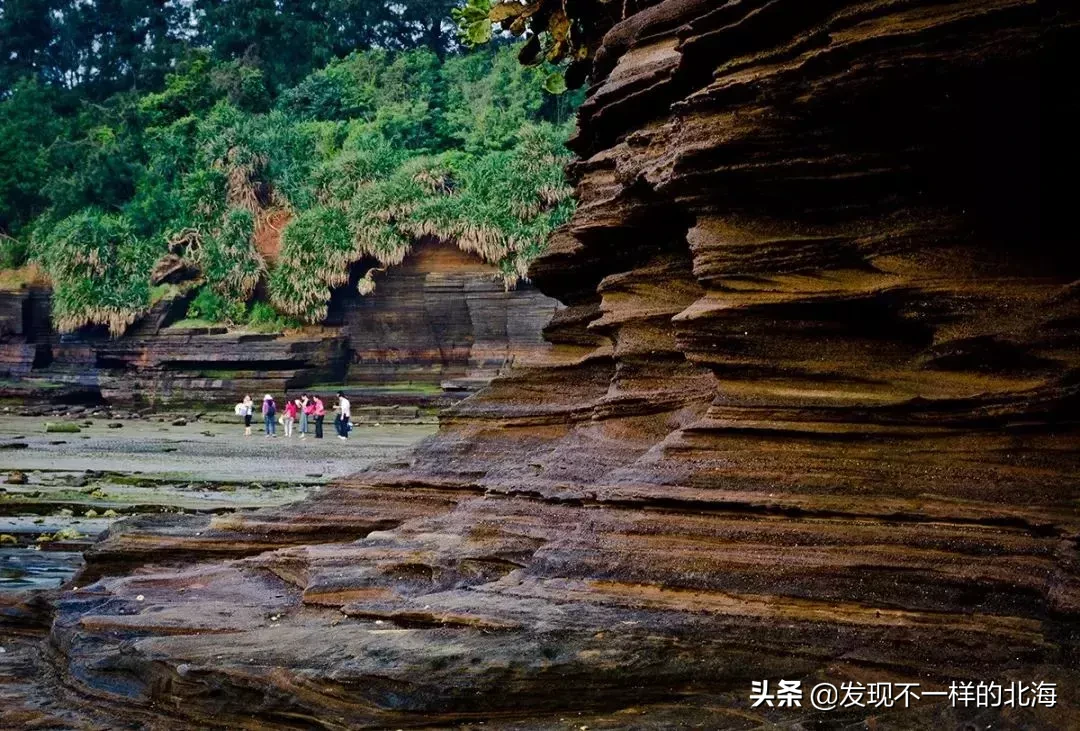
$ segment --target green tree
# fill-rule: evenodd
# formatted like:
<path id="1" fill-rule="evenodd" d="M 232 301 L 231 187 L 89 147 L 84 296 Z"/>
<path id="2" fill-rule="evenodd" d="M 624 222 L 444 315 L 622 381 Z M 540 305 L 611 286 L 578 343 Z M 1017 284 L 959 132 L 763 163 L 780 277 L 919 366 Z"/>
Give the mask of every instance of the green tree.
<path id="1" fill-rule="evenodd" d="M 133 195 L 141 163 L 142 132 L 135 119 L 137 112 L 135 97 L 128 95 L 115 95 L 104 105 L 83 103 L 63 134 L 49 145 L 49 179 L 43 188 L 58 216 L 63 217 L 85 207 L 97 207 L 107 210 L 120 210 Z"/>
<path id="2" fill-rule="evenodd" d="M 0 102 L 0 232 L 16 235 L 27 222 L 46 208 L 50 201 L 45 189 L 50 176 L 49 155 L 50 146 L 65 131 L 66 123 L 53 109 L 55 92 L 45 88 L 35 80 L 26 79 L 17 86 L 12 96 Z"/>
<path id="3" fill-rule="evenodd" d="M 441 61 L 433 50 L 358 51 L 309 74 L 271 105 L 265 70 L 252 64 L 253 55 L 224 61 L 207 49 L 186 53 L 156 91 L 115 93 L 100 102 L 78 89 L 62 91 L 39 82 L 23 82 L 0 105 L 1 216 L 5 231 L 19 237 L 3 243 L 3 262 L 21 262 L 27 254 L 45 268 L 57 286 L 58 326 L 67 329 L 101 323 L 117 333 L 148 306 L 148 274 L 166 251 L 185 260 L 201 274 L 200 314 L 241 324 L 256 299 L 266 297 L 281 313 L 313 323 L 324 317 L 331 290 L 348 282 L 352 266 L 364 261 L 382 267 L 400 264 L 418 237 L 437 236 L 500 267 L 508 287 L 523 277 L 553 228 L 565 221 L 574 207 L 561 171 L 568 155 L 561 145 L 569 131 L 540 88 L 545 71 L 520 67 L 515 48 L 486 50 Z M 293 5 L 245 0 L 238 5 L 281 15 Z M 370 273 L 361 280 L 361 291 L 370 292 L 377 279 Z M 268 328 L 273 321 L 263 301 L 259 317 Z"/>
<path id="4" fill-rule="evenodd" d="M 56 0 L 5 0 L 0 16 L 0 97 L 9 93 L 25 77 L 36 78 L 45 62 L 45 53 L 53 38 L 53 12 L 61 3 Z"/>
<path id="5" fill-rule="evenodd" d="M 517 135 L 526 123 L 538 120 L 543 106 L 542 71 L 521 66 L 517 61 L 513 48 L 505 47 L 494 51 L 481 51 L 448 60 L 443 71 L 447 88 L 446 134 L 469 152 L 510 149 L 517 141 Z"/>
<path id="6" fill-rule="evenodd" d="M 95 0 L 91 3 L 80 0 L 7 0 L 0 15 L 0 96 L 13 88 L 18 79 L 30 75 L 46 83 L 69 88 L 79 87 L 87 95 L 99 101 L 115 91 L 152 88 L 158 85 L 174 60 L 186 45 L 184 36 L 189 16 L 187 3 L 164 0 Z"/>
<path id="7" fill-rule="evenodd" d="M 86 325 L 97 323 L 107 325 L 111 333 L 120 335 L 149 305 L 149 271 L 160 250 L 153 243 L 137 238 L 129 222 L 122 216 L 104 213 L 98 209 L 85 209 L 60 221 L 41 238 L 32 242 L 38 259 L 44 266 L 53 284 L 52 319 L 61 332 L 70 332 Z"/>

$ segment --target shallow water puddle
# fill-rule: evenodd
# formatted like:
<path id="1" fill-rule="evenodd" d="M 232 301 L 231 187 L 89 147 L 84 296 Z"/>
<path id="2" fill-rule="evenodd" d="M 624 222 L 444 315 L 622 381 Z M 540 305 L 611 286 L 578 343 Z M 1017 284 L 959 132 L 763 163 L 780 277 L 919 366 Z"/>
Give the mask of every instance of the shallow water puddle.
<path id="1" fill-rule="evenodd" d="M 75 574 L 83 564 L 82 553 L 77 551 L 44 551 L 33 548 L 15 547 L 11 548 L 0 548 L 0 592 L 58 588 Z"/>

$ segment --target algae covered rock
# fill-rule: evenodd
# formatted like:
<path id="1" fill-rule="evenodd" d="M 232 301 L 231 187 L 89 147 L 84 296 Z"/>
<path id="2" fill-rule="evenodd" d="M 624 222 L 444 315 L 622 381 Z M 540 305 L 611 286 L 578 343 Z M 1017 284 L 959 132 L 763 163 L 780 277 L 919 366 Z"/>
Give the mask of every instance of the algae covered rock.
<path id="1" fill-rule="evenodd" d="M 66 422 L 45 422 L 45 433 L 80 433 L 81 429 L 77 424 Z"/>

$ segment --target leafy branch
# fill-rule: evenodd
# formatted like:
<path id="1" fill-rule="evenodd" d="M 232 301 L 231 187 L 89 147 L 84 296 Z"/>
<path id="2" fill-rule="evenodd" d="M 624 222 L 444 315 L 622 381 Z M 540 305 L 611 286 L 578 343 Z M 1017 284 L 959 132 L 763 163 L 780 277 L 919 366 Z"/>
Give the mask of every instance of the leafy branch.
<path id="1" fill-rule="evenodd" d="M 452 11 L 464 44 L 476 46 L 491 42 L 496 24 L 502 31 L 526 40 L 519 53 L 519 60 L 526 65 L 536 65 L 545 62 L 562 67 L 547 77 L 543 85 L 553 95 L 581 87 L 587 79 L 595 53 L 600 46 L 605 33 L 628 13 L 636 11 L 639 5 L 647 4 L 647 0 L 618 2 L 614 0 L 504 0 L 468 0 L 466 5 Z"/>

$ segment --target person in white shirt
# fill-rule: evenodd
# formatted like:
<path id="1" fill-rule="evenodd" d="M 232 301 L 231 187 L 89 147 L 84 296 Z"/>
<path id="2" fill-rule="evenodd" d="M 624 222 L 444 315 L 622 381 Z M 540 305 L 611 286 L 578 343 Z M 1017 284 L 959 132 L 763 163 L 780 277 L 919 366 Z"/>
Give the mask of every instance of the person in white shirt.
<path id="1" fill-rule="evenodd" d="M 335 425 L 340 439 L 345 440 L 348 438 L 348 433 L 350 428 L 351 406 L 350 402 L 340 390 L 337 394 L 338 400 L 337 414 L 335 420 Z"/>
<path id="2" fill-rule="evenodd" d="M 251 436 L 252 432 L 251 424 L 253 413 L 253 401 L 250 395 L 245 395 L 242 402 L 236 405 L 235 410 L 236 415 L 243 416 L 245 428 L 245 436 Z"/>

